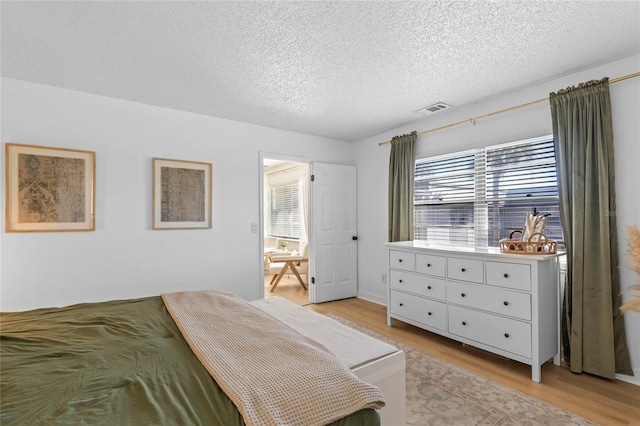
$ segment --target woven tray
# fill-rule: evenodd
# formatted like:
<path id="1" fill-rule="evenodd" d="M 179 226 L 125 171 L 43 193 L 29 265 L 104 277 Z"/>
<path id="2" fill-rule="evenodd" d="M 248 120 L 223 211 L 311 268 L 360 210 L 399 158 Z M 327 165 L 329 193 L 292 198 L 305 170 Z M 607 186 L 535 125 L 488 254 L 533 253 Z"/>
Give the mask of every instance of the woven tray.
<path id="1" fill-rule="evenodd" d="M 530 236 L 528 241 L 524 241 L 512 239 L 513 233 L 522 231 L 515 231 L 511 233 L 510 238 L 506 239 L 501 239 L 499 242 L 501 252 L 505 253 L 520 254 L 530 254 L 534 255 L 547 254 L 555 254 L 557 251 L 557 245 L 556 241 L 549 240 L 543 233 L 535 233 Z M 539 241 L 532 241 L 534 236 L 540 236 Z"/>

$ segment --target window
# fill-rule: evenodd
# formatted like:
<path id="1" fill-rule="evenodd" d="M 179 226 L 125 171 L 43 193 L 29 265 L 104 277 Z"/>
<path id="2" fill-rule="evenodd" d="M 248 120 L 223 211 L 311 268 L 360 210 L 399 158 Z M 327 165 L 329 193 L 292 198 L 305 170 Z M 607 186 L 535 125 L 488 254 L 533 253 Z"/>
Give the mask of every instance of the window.
<path id="1" fill-rule="evenodd" d="M 454 155 L 420 160 L 416 161 L 414 196 L 414 239 L 474 245 L 475 164 L 473 152 L 465 152 Z"/>
<path id="2" fill-rule="evenodd" d="M 297 182 L 274 185 L 269 187 L 269 235 L 284 238 L 299 238 L 300 232 L 299 199 L 299 186 Z"/>
<path id="3" fill-rule="evenodd" d="M 546 137 L 443 156 L 417 160 L 415 171 L 414 216 L 414 239 L 466 245 L 487 246 L 497 246 L 500 239 L 507 238 L 513 230 L 522 230 L 526 212 L 548 215 L 544 233 L 550 239 L 557 240 L 561 246 L 563 238 L 560 222 L 554 144 L 552 137 Z"/>

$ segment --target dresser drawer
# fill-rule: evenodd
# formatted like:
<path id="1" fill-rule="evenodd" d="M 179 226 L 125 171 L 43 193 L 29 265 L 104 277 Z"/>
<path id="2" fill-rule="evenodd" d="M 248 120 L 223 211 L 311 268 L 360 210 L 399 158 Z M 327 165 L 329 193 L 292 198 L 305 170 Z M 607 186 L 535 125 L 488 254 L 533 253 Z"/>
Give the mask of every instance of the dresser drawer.
<path id="1" fill-rule="evenodd" d="M 493 347 L 531 359 L 531 324 L 516 320 L 500 317 L 485 313 L 450 305 L 448 308 L 449 324 L 449 332 L 456 335 Z"/>
<path id="2" fill-rule="evenodd" d="M 446 331 L 447 312 L 446 305 L 443 303 L 393 290 L 390 290 L 390 296 L 389 307 L 391 314 L 406 318 L 443 331 Z"/>
<path id="3" fill-rule="evenodd" d="M 531 289 L 531 265 L 486 261 L 486 270 L 487 284 L 502 287 L 530 291 Z"/>
<path id="4" fill-rule="evenodd" d="M 444 278 L 445 276 L 445 257 L 441 256 L 437 256 L 422 254 L 416 254 L 416 272 L 422 273 Z"/>
<path id="5" fill-rule="evenodd" d="M 440 279 L 424 275 L 420 275 L 413 273 L 390 270 L 390 284 L 391 288 L 402 290 L 437 299 L 444 301 L 445 297 L 445 281 Z"/>
<path id="6" fill-rule="evenodd" d="M 401 251 L 390 250 L 389 253 L 390 258 L 389 261 L 390 268 L 396 269 L 400 269 L 410 271 L 415 271 L 415 254 Z"/>
<path id="7" fill-rule="evenodd" d="M 484 277 L 483 260 L 465 259 L 448 257 L 447 261 L 447 277 L 451 279 L 473 282 L 480 283 L 484 283 Z"/>
<path id="8" fill-rule="evenodd" d="M 490 287 L 485 285 L 469 284 L 454 282 L 447 283 L 447 302 L 479 309 L 499 314 L 527 320 L 531 320 L 531 295 L 527 293 L 522 293 Z"/>

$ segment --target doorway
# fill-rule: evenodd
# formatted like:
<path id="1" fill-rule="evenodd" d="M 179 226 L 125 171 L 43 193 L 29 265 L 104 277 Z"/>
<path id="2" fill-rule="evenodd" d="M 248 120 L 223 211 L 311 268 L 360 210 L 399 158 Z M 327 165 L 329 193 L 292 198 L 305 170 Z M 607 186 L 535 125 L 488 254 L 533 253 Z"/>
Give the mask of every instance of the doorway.
<path id="1" fill-rule="evenodd" d="M 260 266 L 262 271 L 261 289 L 265 298 L 279 296 L 300 305 L 309 304 L 309 274 L 311 260 L 309 254 L 310 227 L 309 200 L 310 162 L 303 159 L 273 154 L 261 154 L 261 197 L 260 238 L 263 261 Z"/>

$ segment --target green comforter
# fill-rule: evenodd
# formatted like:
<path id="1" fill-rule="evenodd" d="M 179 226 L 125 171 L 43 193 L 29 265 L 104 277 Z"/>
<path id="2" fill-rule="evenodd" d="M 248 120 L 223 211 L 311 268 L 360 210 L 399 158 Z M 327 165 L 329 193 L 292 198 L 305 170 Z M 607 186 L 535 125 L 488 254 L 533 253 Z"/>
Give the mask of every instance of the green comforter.
<path id="1" fill-rule="evenodd" d="M 77 305 L 68 307 L 0 314 L 0 391 L 0 423 L 4 426 L 16 424 L 57 424 L 154 425 L 158 424 L 181 425 L 243 425 L 241 415 L 193 354 L 164 306 L 160 297 Z M 342 426 L 379 424 L 378 413 L 373 410 L 361 410 L 333 424 Z"/>

